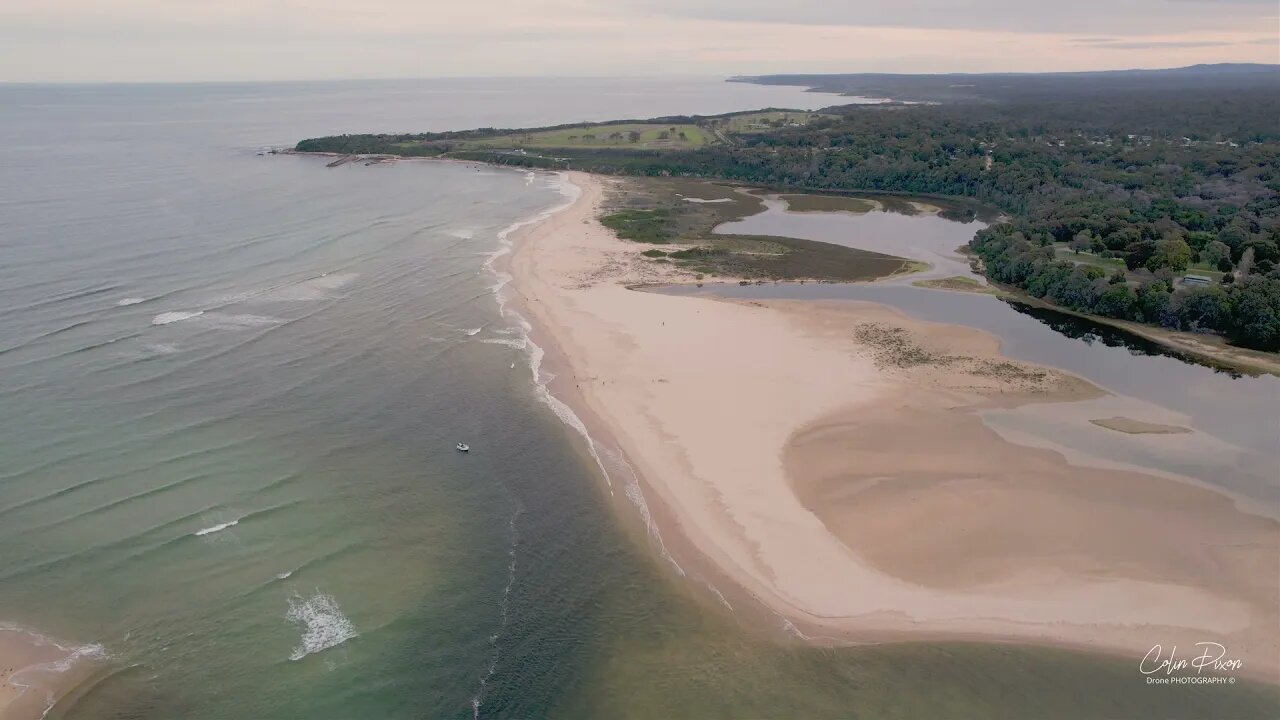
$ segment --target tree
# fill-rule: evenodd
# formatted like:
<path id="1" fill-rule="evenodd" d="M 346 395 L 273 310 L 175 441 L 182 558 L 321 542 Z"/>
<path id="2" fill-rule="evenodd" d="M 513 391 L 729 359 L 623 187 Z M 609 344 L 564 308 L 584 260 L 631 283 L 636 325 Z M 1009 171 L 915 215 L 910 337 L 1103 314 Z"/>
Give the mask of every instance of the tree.
<path id="1" fill-rule="evenodd" d="M 1077 254 L 1091 249 L 1093 245 L 1093 235 L 1087 230 L 1083 230 L 1075 235 L 1069 245 L 1072 250 Z"/>
<path id="2" fill-rule="evenodd" d="M 1230 341 L 1246 346 L 1266 350 L 1280 350 L 1280 282 L 1269 279 L 1248 277 L 1234 285 L 1232 295 L 1232 313 L 1224 329 Z"/>
<path id="3" fill-rule="evenodd" d="M 1200 253 L 1201 261 L 1211 266 L 1218 266 L 1224 258 L 1229 261 L 1230 255 L 1230 248 L 1224 243 L 1218 240 L 1213 240 L 1206 244 Z"/>
<path id="4" fill-rule="evenodd" d="M 1248 233 L 1238 225 L 1232 224 L 1222 229 L 1218 234 L 1217 239 L 1230 248 L 1233 258 L 1238 258 L 1245 240 L 1248 238 Z"/>
<path id="5" fill-rule="evenodd" d="M 1163 282 L 1152 282 L 1143 285 L 1137 290 L 1135 308 L 1140 319 L 1149 323 L 1159 323 L 1170 303 L 1170 293 Z"/>
<path id="6" fill-rule="evenodd" d="M 1127 319 L 1133 316 L 1136 299 L 1133 289 L 1126 284 L 1110 284 L 1099 296 L 1094 308 L 1094 312 L 1109 317 L 1121 319 Z"/>
<path id="7" fill-rule="evenodd" d="M 1106 236 L 1104 242 L 1108 249 L 1116 251 L 1121 251 L 1126 249 L 1130 245 L 1138 242 L 1142 240 L 1141 230 L 1131 225 L 1124 225 Z"/>
<path id="8" fill-rule="evenodd" d="M 1169 236 L 1155 242 L 1152 254 L 1144 265 L 1150 270 L 1155 271 L 1162 268 L 1167 268 L 1175 272 L 1185 272 L 1190 263 L 1191 255 L 1191 250 L 1187 243 L 1179 237 Z"/>
<path id="9" fill-rule="evenodd" d="M 1142 267 L 1146 267 L 1148 262 L 1153 256 L 1155 252 L 1155 242 L 1151 240 L 1143 240 L 1131 243 L 1124 248 L 1126 253 L 1125 260 L 1126 267 L 1130 270 L 1135 270 Z"/>
<path id="10" fill-rule="evenodd" d="M 1232 304 L 1230 297 L 1222 287 L 1209 286 L 1207 287 L 1197 287 L 1175 295 L 1173 310 L 1178 318 L 1180 328 L 1189 330 L 1216 329 L 1225 326 L 1231 314 Z"/>
<path id="11" fill-rule="evenodd" d="M 638 143 L 642 136 L 641 132 L 636 130 L 632 130 L 627 133 L 630 143 Z"/>

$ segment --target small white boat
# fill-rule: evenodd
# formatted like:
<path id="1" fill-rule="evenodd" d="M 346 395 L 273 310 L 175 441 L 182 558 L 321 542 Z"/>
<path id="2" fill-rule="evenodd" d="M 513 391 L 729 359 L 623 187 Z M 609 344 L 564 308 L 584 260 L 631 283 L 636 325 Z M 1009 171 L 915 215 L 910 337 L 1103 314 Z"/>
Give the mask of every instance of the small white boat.
<path id="1" fill-rule="evenodd" d="M 468 445 L 461 443 L 457 443 L 456 448 L 459 452 L 467 453 L 470 449 Z"/>

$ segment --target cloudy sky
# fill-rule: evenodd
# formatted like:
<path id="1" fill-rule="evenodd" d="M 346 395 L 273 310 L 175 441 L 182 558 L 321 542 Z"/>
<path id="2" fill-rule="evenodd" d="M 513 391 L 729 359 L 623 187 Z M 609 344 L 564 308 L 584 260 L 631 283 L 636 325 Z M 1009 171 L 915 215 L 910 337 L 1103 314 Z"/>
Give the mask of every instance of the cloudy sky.
<path id="1" fill-rule="evenodd" d="M 449 76 L 749 74 L 776 72 L 961 72 L 1071 70 L 1175 66 L 1206 62 L 1280 62 L 1280 0 L 1259 0 L 937 0 L 0 0 L 0 81 L 105 81 L 378 78 Z"/>

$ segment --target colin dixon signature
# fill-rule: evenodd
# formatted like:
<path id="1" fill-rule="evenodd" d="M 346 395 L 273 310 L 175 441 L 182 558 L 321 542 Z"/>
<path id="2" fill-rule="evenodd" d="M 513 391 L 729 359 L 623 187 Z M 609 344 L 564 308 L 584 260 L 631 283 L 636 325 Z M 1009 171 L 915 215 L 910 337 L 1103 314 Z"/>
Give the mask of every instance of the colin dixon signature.
<path id="1" fill-rule="evenodd" d="M 1149 676 L 1159 674 L 1172 675 L 1176 672 L 1193 670 L 1198 674 L 1202 674 L 1205 670 L 1223 672 L 1237 671 L 1243 668 L 1243 660 L 1226 657 L 1227 651 L 1223 645 L 1215 642 L 1197 642 L 1194 647 L 1199 654 L 1188 658 L 1178 658 L 1176 645 L 1172 646 L 1166 656 L 1161 644 L 1154 645 L 1142 659 L 1140 669 L 1143 674 Z"/>

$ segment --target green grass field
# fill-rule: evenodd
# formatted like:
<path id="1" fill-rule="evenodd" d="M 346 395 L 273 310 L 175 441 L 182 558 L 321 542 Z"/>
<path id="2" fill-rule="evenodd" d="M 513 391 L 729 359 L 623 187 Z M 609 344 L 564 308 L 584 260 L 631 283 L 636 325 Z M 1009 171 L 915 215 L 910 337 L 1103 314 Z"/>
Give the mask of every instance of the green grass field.
<path id="1" fill-rule="evenodd" d="M 638 123 L 616 123 L 496 136 L 477 140 L 472 143 L 477 148 L 624 148 L 649 149 L 686 149 L 698 147 L 714 142 L 714 137 L 694 124 L 661 125 Z"/>
<path id="2" fill-rule="evenodd" d="M 1113 270 L 1117 269 L 1124 270 L 1126 266 L 1123 260 L 1118 258 L 1104 258 L 1088 252 L 1076 253 L 1064 244 L 1057 244 L 1054 249 L 1057 259 L 1067 260 L 1079 264 L 1093 265 L 1108 270 Z"/>
<path id="3" fill-rule="evenodd" d="M 1119 258 L 1103 258 L 1088 252 L 1076 253 L 1064 245 L 1059 244 L 1055 246 L 1055 254 L 1058 259 L 1063 259 L 1079 264 L 1093 265 L 1111 271 L 1118 270 L 1125 270 L 1127 275 L 1134 277 L 1127 272 L 1125 262 Z M 1204 263 L 1193 263 L 1185 273 L 1178 274 L 1179 277 L 1188 274 L 1201 275 L 1209 278 L 1215 282 L 1221 282 L 1224 273 Z"/>
<path id="4" fill-rule="evenodd" d="M 824 116 L 818 113 L 814 113 L 798 111 L 772 111 L 768 112 L 741 114 L 718 120 L 717 127 L 723 131 L 733 133 L 746 134 L 765 131 L 788 126 L 793 124 L 803 126 L 816 119 Z"/>

